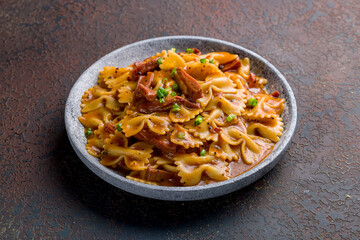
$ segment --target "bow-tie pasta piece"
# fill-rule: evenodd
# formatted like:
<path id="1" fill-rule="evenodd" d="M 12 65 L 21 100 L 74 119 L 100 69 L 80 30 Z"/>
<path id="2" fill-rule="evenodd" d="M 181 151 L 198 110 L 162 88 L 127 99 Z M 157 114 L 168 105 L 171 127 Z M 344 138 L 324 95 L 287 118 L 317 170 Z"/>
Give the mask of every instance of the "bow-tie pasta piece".
<path id="1" fill-rule="evenodd" d="M 217 75 L 223 76 L 225 76 L 224 75 L 219 68 L 215 65 L 208 62 L 208 60 L 207 59 L 205 63 L 201 63 L 199 59 L 198 61 L 194 61 L 186 63 L 186 72 L 194 78 L 199 81 L 205 81 L 206 78 L 213 75 L 219 76 Z"/>
<path id="2" fill-rule="evenodd" d="M 222 131 L 220 133 L 220 138 L 218 142 L 211 143 L 209 150 L 210 154 L 223 159 L 231 161 L 234 160 L 239 160 L 240 155 L 232 149 L 232 146 L 242 145 L 245 144 L 247 148 L 249 148 L 252 152 L 256 153 L 260 153 L 260 148 L 247 134 L 242 132 L 238 127 L 228 127 L 226 128 L 222 128 Z"/>
<path id="3" fill-rule="evenodd" d="M 118 156 L 113 156 L 109 154 L 106 153 L 108 152 L 103 152 L 102 156 L 101 154 L 101 159 L 100 163 L 106 166 L 115 168 L 120 161 L 123 161 L 125 156 L 124 155 Z M 110 145 L 112 144 L 117 146 L 121 146 L 127 148 L 128 146 L 128 140 L 121 132 L 117 131 L 115 133 L 108 138 L 105 142 L 106 144 Z"/>
<path id="4" fill-rule="evenodd" d="M 218 139 L 218 132 L 212 130 L 217 128 L 217 126 L 214 121 L 215 119 L 223 117 L 223 112 L 219 109 L 214 109 L 216 110 L 212 110 L 210 114 L 208 113 L 203 113 L 202 116 L 203 120 L 200 124 L 196 125 L 196 119 L 193 119 L 186 124 L 185 123 L 185 128 L 191 133 L 195 136 L 201 138 L 199 139 L 217 141 Z"/>
<path id="5" fill-rule="evenodd" d="M 117 90 L 117 95 L 119 104 L 120 103 L 124 103 L 129 104 L 132 102 L 133 102 L 133 97 L 134 91 L 136 87 L 136 82 L 133 82 L 127 81 L 120 85 L 120 86 Z"/>
<path id="6" fill-rule="evenodd" d="M 245 96 L 240 90 L 235 93 L 222 93 L 217 95 L 212 98 L 207 106 L 206 105 L 205 111 L 208 111 L 214 109 L 221 108 L 223 112 L 227 114 L 227 115 L 234 114 L 240 116 L 243 111 L 244 111 L 245 105 Z"/>
<path id="7" fill-rule="evenodd" d="M 266 94 L 258 94 L 253 96 L 253 97 L 257 99 L 257 103 L 258 102 L 256 106 L 252 108 L 247 107 L 244 112 L 243 115 L 247 117 L 253 117 L 268 118 L 280 116 L 284 108 L 285 99 L 277 98 L 271 96 Z"/>
<path id="8" fill-rule="evenodd" d="M 201 180 L 204 173 L 211 179 L 215 181 L 222 181 L 228 179 L 228 163 L 209 155 L 208 156 L 200 157 L 194 154 L 184 154 L 178 156 L 174 158 L 176 166 L 179 171 L 178 175 L 181 177 L 181 182 L 186 186 L 190 186 L 198 184 Z"/>
<path id="9" fill-rule="evenodd" d="M 192 119 L 203 111 L 203 109 L 190 109 L 184 106 L 180 106 L 180 110 L 176 112 L 175 111 L 171 111 L 169 114 L 169 117 L 172 122 L 177 123 L 181 123 L 186 122 Z"/>
<path id="10" fill-rule="evenodd" d="M 281 118 L 279 117 L 271 117 L 269 118 L 249 118 L 253 121 L 249 125 L 247 129 L 248 133 L 253 135 L 258 134 L 263 137 L 271 140 L 274 142 L 278 142 L 280 139 L 281 134 L 282 136 L 283 127 L 283 123 Z"/>
<path id="11" fill-rule="evenodd" d="M 178 67 L 182 68 L 185 67 L 185 62 L 183 58 L 171 50 L 169 50 L 168 52 L 167 50 L 167 55 L 163 57 L 162 61 L 161 59 L 160 69 L 163 70 L 171 71 L 174 68 Z"/>
<path id="12" fill-rule="evenodd" d="M 175 128 L 170 137 L 171 142 L 175 143 L 175 144 L 183 146 L 186 149 L 190 148 L 188 147 L 195 148 L 199 148 L 203 143 L 200 139 L 193 136 L 184 128 L 177 124 L 176 123 Z"/>
<path id="13" fill-rule="evenodd" d="M 204 97 L 197 100 L 201 105 L 204 109 L 207 106 L 215 94 L 228 93 L 236 94 L 238 90 L 234 88 L 236 86 L 229 78 L 225 77 L 216 77 L 218 78 L 213 78 L 205 83 L 201 85 L 204 96 Z"/>
<path id="14" fill-rule="evenodd" d="M 134 135 L 140 132 L 145 126 L 149 128 L 152 132 L 162 135 L 166 134 L 166 132 L 170 131 L 171 122 L 168 116 L 156 116 L 156 114 L 141 114 L 136 112 L 130 111 L 128 111 L 126 115 L 122 121 L 121 120 L 122 125 L 123 133 L 124 131 L 126 137 L 129 137 Z"/>
<path id="15" fill-rule="evenodd" d="M 106 144 L 104 147 L 106 154 L 110 155 L 112 157 L 117 157 L 124 156 L 124 161 L 127 168 L 133 170 L 138 170 L 136 171 L 147 169 L 147 164 L 149 163 L 149 159 L 151 156 L 152 151 L 153 153 L 153 146 L 147 143 L 143 142 L 138 142 L 128 147 L 119 146 L 115 144 Z"/>
<path id="16" fill-rule="evenodd" d="M 231 54 L 227 52 L 214 52 L 212 53 L 206 54 L 205 57 L 209 59 L 215 59 L 220 65 L 223 64 L 230 62 L 238 58 L 238 55 L 234 54 Z"/>

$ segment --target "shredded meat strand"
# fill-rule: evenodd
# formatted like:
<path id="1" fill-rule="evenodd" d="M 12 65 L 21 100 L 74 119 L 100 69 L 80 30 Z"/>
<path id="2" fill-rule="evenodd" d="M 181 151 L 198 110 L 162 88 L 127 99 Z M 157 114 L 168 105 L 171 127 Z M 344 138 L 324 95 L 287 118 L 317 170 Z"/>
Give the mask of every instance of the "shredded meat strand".
<path id="1" fill-rule="evenodd" d="M 218 127 L 213 128 L 209 129 L 209 132 L 213 134 L 219 133 L 222 129 Z"/>
<path id="2" fill-rule="evenodd" d="M 163 103 L 158 102 L 160 101 L 155 100 L 151 102 L 147 102 L 142 104 L 138 107 L 140 112 L 143 113 L 150 113 L 158 111 L 166 111 L 171 109 L 174 103 L 176 103 L 180 105 L 183 105 L 191 109 L 197 109 L 201 106 L 197 103 L 190 102 L 190 101 L 186 99 L 179 96 L 175 96 L 177 97 L 168 97 L 164 99 L 166 101 Z"/>
<path id="3" fill-rule="evenodd" d="M 223 96 L 223 92 L 216 92 L 214 95 L 215 97 L 222 96 Z"/>
<path id="4" fill-rule="evenodd" d="M 158 61 L 157 63 L 158 58 L 154 58 L 147 61 L 142 61 L 144 62 L 139 61 L 134 63 L 134 68 L 131 73 L 131 80 L 135 81 L 138 80 L 139 75 L 145 75 L 147 72 L 155 70 L 159 66 Z"/>
<path id="5" fill-rule="evenodd" d="M 248 83 L 248 85 L 250 88 L 255 87 L 256 81 L 257 81 L 256 77 L 254 73 L 250 73 Z"/>
<path id="6" fill-rule="evenodd" d="M 140 99 L 144 96 L 145 97 L 147 101 L 154 101 L 156 98 L 156 93 L 154 90 L 150 89 L 151 84 L 154 78 L 154 73 L 150 72 L 149 72 L 146 77 L 144 76 L 139 76 L 137 86 L 134 92 L 134 102 Z"/>
<path id="7" fill-rule="evenodd" d="M 158 169 L 148 168 L 147 169 L 145 175 L 145 180 L 153 182 L 159 182 L 168 181 L 171 179 L 179 181 L 180 179 L 180 177 L 175 172 L 171 172 Z"/>
<path id="8" fill-rule="evenodd" d="M 174 102 L 174 98 L 164 98 L 165 102 L 163 103 L 161 103 L 157 100 L 155 100 L 151 102 L 146 102 L 138 106 L 139 112 L 144 113 L 150 113 L 158 111 L 166 111 L 172 108 Z"/>
<path id="9" fill-rule="evenodd" d="M 137 85 L 134 92 L 134 101 L 135 101 L 140 98 L 141 98 L 142 95 L 139 91 L 139 86 L 142 82 L 144 78 L 147 78 L 144 76 L 139 76 L 138 79 Z"/>
<path id="10" fill-rule="evenodd" d="M 192 109 L 196 109 L 200 108 L 200 104 L 199 103 L 195 103 L 191 102 L 188 100 L 182 97 L 178 96 L 175 97 L 175 102 L 178 104 L 180 104 Z"/>
<path id="11" fill-rule="evenodd" d="M 180 87 L 180 88 L 185 96 L 187 96 L 190 100 L 194 102 L 199 98 L 203 97 L 202 89 L 199 83 L 191 76 L 187 73 L 186 73 L 184 69 L 180 68 L 176 70 L 176 73 L 175 78 Z"/>
<path id="12" fill-rule="evenodd" d="M 154 101 L 156 98 L 156 92 L 153 90 L 141 84 L 139 84 L 139 86 L 137 87 L 139 87 L 138 91 L 149 101 Z"/>
<path id="13" fill-rule="evenodd" d="M 156 75 L 152 72 L 148 72 L 147 75 L 147 77 L 141 81 L 141 84 L 145 85 L 144 86 L 149 88 L 151 85 L 154 79 L 154 75 Z"/>
<path id="14" fill-rule="evenodd" d="M 115 125 L 109 122 L 106 122 L 104 125 L 104 130 L 109 133 L 114 133 L 115 131 Z"/>
<path id="15" fill-rule="evenodd" d="M 270 94 L 270 95 L 276 98 L 279 97 L 280 94 L 279 91 L 276 91 Z"/>
<path id="16" fill-rule="evenodd" d="M 240 59 L 238 56 L 237 58 L 227 63 L 223 64 L 223 66 L 221 70 L 224 72 L 226 71 L 233 70 L 237 69 L 237 68 L 241 67 L 241 64 Z"/>
<path id="17" fill-rule="evenodd" d="M 201 55 L 201 51 L 199 49 L 195 48 L 190 48 L 192 49 L 194 54 L 199 55 Z"/>
<path id="18" fill-rule="evenodd" d="M 144 129 L 135 135 L 133 136 L 138 139 L 146 142 L 153 145 L 157 148 L 165 152 L 170 153 L 176 153 L 176 151 L 177 145 L 171 142 L 169 138 L 166 136 L 156 134 L 149 131 L 145 129 Z"/>

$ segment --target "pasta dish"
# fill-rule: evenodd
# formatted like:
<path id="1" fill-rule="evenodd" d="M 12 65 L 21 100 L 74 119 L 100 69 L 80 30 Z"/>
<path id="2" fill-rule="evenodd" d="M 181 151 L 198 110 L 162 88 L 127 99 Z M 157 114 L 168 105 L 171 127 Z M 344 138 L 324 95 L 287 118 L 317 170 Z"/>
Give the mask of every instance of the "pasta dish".
<path id="1" fill-rule="evenodd" d="M 203 54 L 198 49 L 190 48 L 178 53 L 175 48 L 161 52 L 142 61 L 135 62 L 127 67 L 121 68 L 107 66 L 99 73 L 97 85 L 84 92 L 81 101 L 81 115 L 79 119 L 84 127 L 84 133 L 87 139 L 86 148 L 89 154 L 99 158 L 101 164 L 125 174 L 128 179 L 144 183 L 165 186 L 191 186 L 208 184 L 225 180 L 239 175 L 253 167 L 267 157 L 282 134 L 283 128 L 281 116 L 285 103 L 277 91 L 270 93 L 264 88 L 268 80 L 256 75 L 250 69 L 250 60 L 246 58 L 241 59 L 238 55 L 225 52 L 214 52 Z"/>

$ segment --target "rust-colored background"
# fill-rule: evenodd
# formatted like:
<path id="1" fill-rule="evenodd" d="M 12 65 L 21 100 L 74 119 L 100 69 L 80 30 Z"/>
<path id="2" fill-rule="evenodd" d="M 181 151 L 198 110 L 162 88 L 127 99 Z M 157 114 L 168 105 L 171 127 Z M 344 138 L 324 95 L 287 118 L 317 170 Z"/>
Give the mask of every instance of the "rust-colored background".
<path id="1" fill-rule="evenodd" d="M 130 1 L 8 1 L 0 1 L 0 86 L 0 238 L 5 239 L 260 239 L 360 239 L 360 161 L 359 141 L 360 95 L 360 2 L 327 0 L 319 1 Z M 100 57 L 122 46 L 139 40 L 166 35 L 197 35 L 217 38 L 239 44 L 260 54 L 272 63 L 286 76 L 296 95 L 299 109 L 298 127 L 291 146 L 285 156 L 273 170 L 260 180 L 244 189 L 228 195 L 210 200 L 184 203 L 156 201 L 132 195 L 112 187 L 89 171 L 78 158 L 70 146 L 64 127 L 64 107 L 70 89 L 81 73 Z"/>

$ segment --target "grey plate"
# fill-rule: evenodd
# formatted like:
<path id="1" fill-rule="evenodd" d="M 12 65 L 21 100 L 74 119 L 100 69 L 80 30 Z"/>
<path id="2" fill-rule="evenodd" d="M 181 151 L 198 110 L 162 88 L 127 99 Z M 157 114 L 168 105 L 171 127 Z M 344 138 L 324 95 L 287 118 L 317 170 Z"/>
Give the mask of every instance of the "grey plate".
<path id="1" fill-rule="evenodd" d="M 97 61 L 82 74 L 73 87 L 66 102 L 65 117 L 66 130 L 70 141 L 76 153 L 89 169 L 109 183 L 125 191 L 142 196 L 156 199 L 182 201 L 205 199 L 220 196 L 240 189 L 252 183 L 261 177 L 276 165 L 285 152 L 295 131 L 297 116 L 296 100 L 290 87 L 283 75 L 271 64 L 265 59 L 253 52 L 238 45 L 232 43 L 211 38 L 192 36 L 171 36 L 145 40 L 128 45 L 118 49 L 108 54 Z M 100 164 L 98 159 L 88 154 L 85 148 L 86 140 L 82 126 L 78 119 L 81 114 L 80 109 L 81 97 L 86 90 L 96 84 L 99 72 L 105 66 L 125 67 L 136 61 L 144 59 L 151 56 L 164 49 L 169 49 L 174 47 L 179 51 L 183 51 L 189 47 L 198 48 L 204 53 L 216 51 L 224 51 L 237 54 L 242 58 L 246 57 L 250 58 L 252 72 L 260 76 L 267 78 L 269 82 L 267 87 L 270 91 L 279 90 L 281 97 L 286 98 L 286 105 L 282 116 L 284 123 L 284 131 L 280 141 L 276 145 L 273 151 L 266 159 L 250 170 L 234 178 L 221 182 L 203 186 L 185 187 L 164 187 L 145 184 L 126 179 L 123 175 Z"/>

